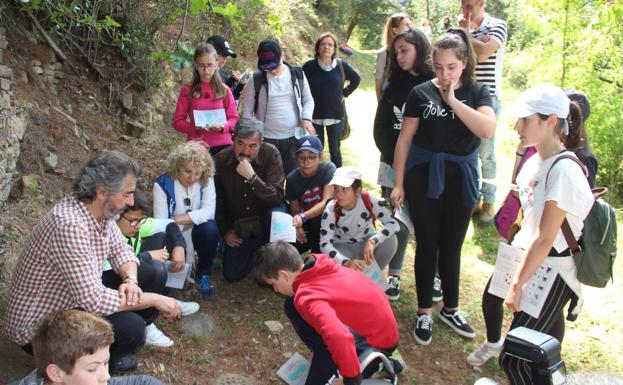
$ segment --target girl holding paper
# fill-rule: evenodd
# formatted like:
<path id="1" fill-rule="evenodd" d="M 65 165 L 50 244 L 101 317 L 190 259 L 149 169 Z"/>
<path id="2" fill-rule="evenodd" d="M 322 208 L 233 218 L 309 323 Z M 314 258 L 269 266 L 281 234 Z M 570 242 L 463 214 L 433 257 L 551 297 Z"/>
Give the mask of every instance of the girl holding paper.
<path id="1" fill-rule="evenodd" d="M 337 169 L 329 185 L 334 187 L 334 199 L 328 202 L 321 218 L 320 237 L 320 246 L 321 252 L 336 260 L 345 266 L 361 271 L 375 260 L 382 271 L 396 252 L 397 242 L 396 233 L 399 229 L 398 221 L 392 217 L 391 211 L 376 197 L 362 189 L 361 173 L 352 167 L 345 166 Z M 377 220 L 381 222 L 383 226 L 380 231 L 376 230 L 375 224 Z"/>
<path id="2" fill-rule="evenodd" d="M 216 49 L 211 44 L 201 44 L 195 48 L 193 76 L 192 82 L 183 86 L 178 99 L 173 124 L 175 130 L 187 134 L 187 141 L 200 140 L 209 145 L 212 156 L 233 143 L 231 135 L 234 126 L 238 119 L 237 108 L 231 89 L 223 83 L 218 73 L 218 61 Z"/>
<path id="3" fill-rule="evenodd" d="M 578 157 L 564 148 L 564 139 L 569 133 L 569 118 L 572 114 L 578 119 L 583 119 L 576 103 L 570 103 L 569 99 L 561 89 L 550 84 L 539 84 L 524 92 L 510 111 L 519 119 L 515 126 L 524 147 L 535 146 L 538 153 L 526 161 L 516 179 L 519 189 L 519 195 L 524 215 L 521 228 L 512 241 L 512 246 L 525 250 L 525 255 L 511 284 L 510 289 L 504 302 L 514 314 L 511 329 L 522 326 L 549 334 L 562 341 L 564 334 L 564 322 L 563 309 L 571 299 L 570 316 L 575 316 L 579 310 L 575 302 L 582 303 L 581 286 L 577 279 L 575 263 L 561 229 L 564 219 L 568 222 L 575 238 L 579 239 L 583 226 L 583 221 L 592 207 L 594 199 L 582 168 L 572 159 L 557 159 L 562 156 Z M 502 350 L 503 341 L 501 335 L 503 316 L 502 298 L 495 297 L 488 292 L 491 279 L 483 292 L 483 311 L 487 328 L 487 342 L 468 356 L 468 362 L 475 366 L 482 365 L 490 358 L 502 352 L 500 363 L 512 385 L 523 385 L 532 384 L 532 374 L 528 363 L 505 354 Z M 522 296 L 527 295 L 524 286 L 544 263 L 553 271 L 553 284 L 547 293 L 545 301 L 538 318 L 529 315 L 520 308 Z"/>

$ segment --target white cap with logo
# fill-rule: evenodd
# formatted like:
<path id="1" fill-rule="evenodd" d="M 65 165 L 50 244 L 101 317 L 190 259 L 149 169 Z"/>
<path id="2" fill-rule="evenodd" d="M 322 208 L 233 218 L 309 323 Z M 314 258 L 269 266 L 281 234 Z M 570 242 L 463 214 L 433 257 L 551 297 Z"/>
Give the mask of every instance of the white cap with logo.
<path id="1" fill-rule="evenodd" d="M 337 169 L 336 170 L 333 177 L 329 183 L 329 185 L 337 185 L 343 187 L 350 187 L 356 179 L 362 179 L 362 175 L 358 170 L 353 167 L 349 166 L 344 166 Z"/>
<path id="2" fill-rule="evenodd" d="M 553 114 L 560 118 L 564 119 L 565 123 L 563 130 L 564 135 L 568 135 L 569 129 L 567 119 L 569 112 L 570 99 L 561 88 L 548 83 L 542 83 L 534 86 L 523 92 L 509 110 L 509 114 L 518 118 L 523 118 L 531 115 L 537 113 L 548 116 Z"/>

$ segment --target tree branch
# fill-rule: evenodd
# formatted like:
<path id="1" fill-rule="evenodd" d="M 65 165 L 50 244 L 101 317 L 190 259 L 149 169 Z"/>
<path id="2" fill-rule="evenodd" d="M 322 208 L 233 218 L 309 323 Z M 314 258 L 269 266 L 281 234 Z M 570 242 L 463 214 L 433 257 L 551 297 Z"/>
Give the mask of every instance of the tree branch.
<path id="1" fill-rule="evenodd" d="M 77 69 L 74 64 L 70 61 L 50 37 L 40 24 L 34 15 L 29 11 L 27 14 L 33 24 L 38 31 L 42 36 L 47 43 L 62 62 L 69 64 L 72 69 L 77 73 L 78 73 Z"/>

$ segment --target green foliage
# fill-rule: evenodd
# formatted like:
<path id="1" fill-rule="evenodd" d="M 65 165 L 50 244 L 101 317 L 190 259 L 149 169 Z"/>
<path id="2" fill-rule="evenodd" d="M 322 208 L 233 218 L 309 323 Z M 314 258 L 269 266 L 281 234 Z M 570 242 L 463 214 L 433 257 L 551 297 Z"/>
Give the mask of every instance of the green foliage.
<path id="1" fill-rule="evenodd" d="M 623 173 L 623 100 L 620 95 L 623 90 L 623 53 L 620 48 L 623 41 L 623 4 L 606 0 L 526 0 L 521 7 L 515 7 L 515 12 L 509 14 L 509 27 L 517 29 L 509 42 L 510 52 L 505 61 L 513 84 L 522 88 L 540 82 L 548 81 L 566 88 L 575 88 L 587 94 L 591 103 L 591 114 L 586 125 L 593 151 L 599 160 L 598 185 L 608 186 L 611 191 L 609 199 L 620 202 L 623 193 L 621 181 Z"/>

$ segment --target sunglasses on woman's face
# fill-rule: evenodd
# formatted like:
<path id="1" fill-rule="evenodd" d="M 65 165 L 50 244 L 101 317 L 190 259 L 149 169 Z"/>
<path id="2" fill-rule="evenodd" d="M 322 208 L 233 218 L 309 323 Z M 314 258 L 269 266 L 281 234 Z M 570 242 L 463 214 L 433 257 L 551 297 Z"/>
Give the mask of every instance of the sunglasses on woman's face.
<path id="1" fill-rule="evenodd" d="M 191 208 L 191 202 L 190 198 L 186 197 L 187 198 L 184 198 L 183 202 L 186 208 L 186 212 L 188 213 L 188 212 L 192 211 Z"/>

